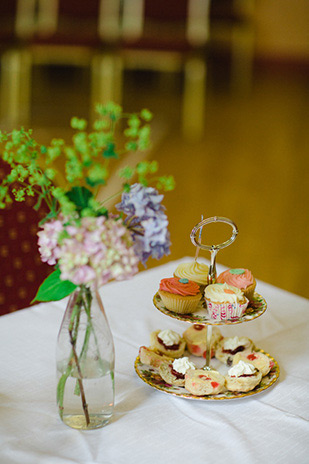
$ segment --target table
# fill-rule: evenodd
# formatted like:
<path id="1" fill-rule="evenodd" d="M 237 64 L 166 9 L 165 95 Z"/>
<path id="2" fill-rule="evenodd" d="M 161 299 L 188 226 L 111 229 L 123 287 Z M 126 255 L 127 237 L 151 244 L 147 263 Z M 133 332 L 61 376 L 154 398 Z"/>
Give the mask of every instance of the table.
<path id="1" fill-rule="evenodd" d="M 171 276 L 179 262 L 189 260 L 185 258 L 140 273 L 130 281 L 112 282 L 100 290 L 114 339 L 116 356 L 116 402 L 114 416 L 106 428 L 90 431 L 77 431 L 65 426 L 58 417 L 55 398 L 56 383 L 55 366 L 55 353 L 56 339 L 67 300 L 37 305 L 0 318 L 1 361 L 0 415 L 0 464 L 44 464 L 171 463 L 259 463 L 263 462 L 308 464 L 309 460 L 309 365 L 308 361 L 309 301 L 258 280 L 256 289 L 268 302 L 268 311 L 256 320 L 242 324 L 219 327 L 224 336 L 247 336 L 276 359 L 280 367 L 280 378 L 275 385 L 261 394 L 242 399 L 223 401 L 195 401 L 178 398 L 156 390 L 144 383 L 134 372 L 134 362 L 141 345 L 149 346 L 149 335 L 152 330 L 170 328 L 181 333 L 188 327 L 187 323 L 166 317 L 153 306 L 152 299 L 162 278 Z M 218 273 L 225 269 L 218 264 Z"/>

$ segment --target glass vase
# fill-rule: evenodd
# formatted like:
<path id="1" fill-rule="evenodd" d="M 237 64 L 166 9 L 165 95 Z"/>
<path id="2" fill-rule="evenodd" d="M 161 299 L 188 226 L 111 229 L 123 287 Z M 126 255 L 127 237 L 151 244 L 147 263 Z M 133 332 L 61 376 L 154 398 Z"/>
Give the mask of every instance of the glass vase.
<path id="1" fill-rule="evenodd" d="M 76 289 L 70 297 L 58 335 L 56 356 L 57 368 L 57 402 L 60 417 L 65 424 L 76 429 L 94 429 L 102 427 L 108 423 L 113 413 L 114 403 L 114 346 L 112 336 L 105 313 L 101 298 L 96 286 L 88 287 L 82 285 Z"/>

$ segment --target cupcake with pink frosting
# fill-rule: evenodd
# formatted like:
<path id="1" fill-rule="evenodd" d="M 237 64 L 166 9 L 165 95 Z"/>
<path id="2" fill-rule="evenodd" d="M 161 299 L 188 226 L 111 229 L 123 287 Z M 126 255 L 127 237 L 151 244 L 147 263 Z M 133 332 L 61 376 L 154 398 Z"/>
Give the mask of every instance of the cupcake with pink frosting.
<path id="1" fill-rule="evenodd" d="M 237 268 L 233 269 L 229 269 L 223 272 L 217 277 L 216 282 L 219 283 L 226 283 L 230 285 L 240 289 L 244 294 L 246 298 L 250 301 L 254 300 L 253 299 L 256 286 L 256 282 L 250 270 L 241 268 Z"/>
<path id="2" fill-rule="evenodd" d="M 200 292 L 200 288 L 198 284 L 185 278 L 178 279 L 178 278 L 173 277 L 171 278 L 165 278 L 161 280 L 159 290 L 158 292 L 166 308 L 171 311 L 182 314 L 190 314 L 197 310 L 198 304 L 201 299 L 202 295 Z"/>

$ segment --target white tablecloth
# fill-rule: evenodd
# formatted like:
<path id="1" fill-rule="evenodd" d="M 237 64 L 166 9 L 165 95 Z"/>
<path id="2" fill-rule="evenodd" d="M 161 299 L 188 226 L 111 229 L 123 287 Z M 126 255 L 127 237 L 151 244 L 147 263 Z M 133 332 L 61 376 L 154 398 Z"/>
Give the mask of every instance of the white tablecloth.
<path id="1" fill-rule="evenodd" d="M 107 427 L 92 431 L 77 431 L 65 426 L 58 417 L 55 399 L 56 382 L 55 369 L 55 348 L 57 334 L 67 301 L 42 304 L 0 318 L 1 362 L 0 398 L 1 418 L 0 464 L 42 464 L 173 463 L 259 463 L 263 462 L 309 464 L 309 364 L 308 359 L 309 307 L 308 300 L 258 281 L 257 290 L 268 301 L 268 309 L 264 315 L 254 321 L 220 328 L 223 336 L 246 335 L 278 361 L 281 370 L 279 381 L 271 388 L 256 396 L 236 400 L 218 401 L 195 401 L 175 397 L 151 388 L 135 374 L 134 363 L 140 345 L 149 345 L 149 333 L 156 329 L 170 328 L 181 333 L 188 327 L 187 323 L 163 315 L 153 306 L 152 299 L 162 278 L 171 276 L 179 261 L 139 273 L 133 280 L 109 284 L 100 290 L 115 342 L 116 360 L 116 402 L 114 415 Z"/>

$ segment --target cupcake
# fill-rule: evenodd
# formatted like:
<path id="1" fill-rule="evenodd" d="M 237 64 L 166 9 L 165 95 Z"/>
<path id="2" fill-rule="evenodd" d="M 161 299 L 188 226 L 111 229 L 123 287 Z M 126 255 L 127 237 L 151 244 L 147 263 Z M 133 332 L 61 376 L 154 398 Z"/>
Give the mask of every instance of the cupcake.
<path id="1" fill-rule="evenodd" d="M 207 286 L 204 292 L 205 299 L 209 317 L 213 320 L 235 320 L 243 315 L 247 307 L 249 301 L 244 295 L 242 291 L 238 288 L 227 284 L 216 283 Z"/>
<path id="2" fill-rule="evenodd" d="M 247 392 L 253 390 L 260 382 L 262 378 L 262 373 L 253 366 L 253 364 L 245 362 L 241 360 L 228 370 L 228 374 L 225 378 L 226 382 L 226 386 L 229 391 L 240 392 Z"/>
<path id="3" fill-rule="evenodd" d="M 179 264 L 174 273 L 174 277 L 178 278 L 185 278 L 194 282 L 198 284 L 200 287 L 201 292 L 203 292 L 207 284 L 207 280 L 209 269 L 209 267 L 205 264 L 194 261 L 192 262 L 183 263 Z"/>
<path id="4" fill-rule="evenodd" d="M 162 279 L 160 283 L 160 287 L 158 292 L 161 298 L 163 303 L 168 310 L 181 314 L 187 314 L 192 313 L 197 310 L 198 304 L 202 296 L 200 292 L 200 289 L 198 284 L 185 278 L 178 279 L 178 278 L 173 277 L 169 278 Z"/>
<path id="5" fill-rule="evenodd" d="M 156 350 L 161 353 L 172 358 L 178 358 L 182 356 L 185 350 L 186 344 L 184 340 L 178 333 L 168 329 L 166 330 L 156 330 L 150 334 L 151 348 Z"/>
<path id="6" fill-rule="evenodd" d="M 185 376 L 185 388 L 191 393 L 196 396 L 213 395 L 220 393 L 224 390 L 225 382 L 225 378 L 218 372 L 214 370 L 207 371 L 202 369 L 196 369 L 194 370 L 188 370 Z"/>
<path id="7" fill-rule="evenodd" d="M 183 358 L 176 359 L 171 363 L 167 363 L 161 364 L 159 369 L 159 373 L 162 378 L 166 382 L 171 385 L 181 386 L 185 386 L 185 376 L 186 372 L 190 369 L 195 369 L 195 365 L 191 362 L 190 362 L 188 357 L 181 357 Z"/>
<path id="8" fill-rule="evenodd" d="M 256 286 L 256 282 L 251 272 L 247 269 L 243 269 L 230 269 L 221 273 L 216 280 L 218 284 L 219 283 L 226 283 L 232 286 L 239 288 L 243 292 L 245 296 L 249 301 L 253 300 L 254 293 Z"/>
<path id="9" fill-rule="evenodd" d="M 253 341 L 246 337 L 240 337 L 235 336 L 235 337 L 224 338 L 218 343 L 217 348 L 215 354 L 216 359 L 227 365 L 231 366 L 233 362 L 235 356 L 239 353 L 251 353 L 253 346 Z"/>
<path id="10" fill-rule="evenodd" d="M 199 324 L 192 324 L 183 334 L 183 338 L 185 339 L 187 346 L 187 350 L 192 354 L 196 356 L 201 356 L 206 357 L 206 344 L 207 326 Z M 211 357 L 215 356 L 215 350 L 218 343 L 222 337 L 221 333 L 219 329 L 214 326 L 212 330 L 211 343 Z"/>
<path id="11" fill-rule="evenodd" d="M 234 358 L 233 361 L 233 365 L 237 364 L 240 360 L 251 363 L 253 366 L 261 372 L 263 377 L 268 374 L 271 369 L 273 365 L 273 361 L 267 356 L 264 354 L 260 352 L 249 352 L 244 353 L 237 353 Z"/>

